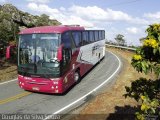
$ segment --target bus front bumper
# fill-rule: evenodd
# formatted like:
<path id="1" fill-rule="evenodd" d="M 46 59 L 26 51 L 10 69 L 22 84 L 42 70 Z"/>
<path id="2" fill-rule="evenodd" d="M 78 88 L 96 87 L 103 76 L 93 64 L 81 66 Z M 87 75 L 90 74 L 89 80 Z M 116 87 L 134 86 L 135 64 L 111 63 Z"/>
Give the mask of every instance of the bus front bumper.
<path id="1" fill-rule="evenodd" d="M 63 85 L 63 80 L 62 78 L 58 78 L 57 80 L 57 77 L 54 81 L 54 79 L 52 80 L 44 78 L 38 78 L 26 77 L 19 75 L 18 78 L 18 83 L 21 88 L 25 90 L 37 92 L 48 93 L 62 93 L 64 92 Z"/>

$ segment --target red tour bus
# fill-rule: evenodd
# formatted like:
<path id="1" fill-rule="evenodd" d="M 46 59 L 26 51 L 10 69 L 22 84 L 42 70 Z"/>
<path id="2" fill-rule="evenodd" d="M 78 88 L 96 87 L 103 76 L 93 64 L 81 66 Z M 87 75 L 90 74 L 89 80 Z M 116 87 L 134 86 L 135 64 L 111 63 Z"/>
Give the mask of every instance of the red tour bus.
<path id="1" fill-rule="evenodd" d="M 23 89 L 31 91 L 41 92 L 48 93 L 63 93 L 70 87 L 74 84 L 79 82 L 82 76 L 88 71 L 99 61 L 105 56 L 105 30 L 85 30 L 84 27 L 76 26 L 67 26 L 47 26 L 31 28 L 23 30 L 19 33 L 18 54 L 18 78 L 19 86 Z"/>

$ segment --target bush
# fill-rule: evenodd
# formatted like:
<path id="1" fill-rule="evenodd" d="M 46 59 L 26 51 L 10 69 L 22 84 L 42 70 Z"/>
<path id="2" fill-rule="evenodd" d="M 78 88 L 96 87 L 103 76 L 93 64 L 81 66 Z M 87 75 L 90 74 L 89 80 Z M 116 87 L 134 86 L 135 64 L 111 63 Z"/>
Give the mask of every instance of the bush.
<path id="1" fill-rule="evenodd" d="M 160 113 L 160 81 L 159 79 L 153 80 L 148 80 L 144 78 L 139 78 L 141 79 L 136 80 L 131 83 L 131 87 L 125 87 L 127 93 L 123 96 L 133 98 L 137 101 L 141 103 L 141 106 L 139 110 L 136 114 L 137 118 L 138 119 L 142 120 L 147 119 L 148 115 L 150 117 L 154 115 L 158 117 L 154 119 L 159 119 Z M 136 50 L 136 54 L 133 57 L 131 63 L 134 68 L 139 72 L 143 72 L 146 74 L 148 74 L 150 72 L 154 72 L 157 77 L 157 79 L 160 75 L 160 24 L 153 24 L 148 27 L 146 31 L 148 35 L 144 41 L 143 46 L 142 46 Z"/>

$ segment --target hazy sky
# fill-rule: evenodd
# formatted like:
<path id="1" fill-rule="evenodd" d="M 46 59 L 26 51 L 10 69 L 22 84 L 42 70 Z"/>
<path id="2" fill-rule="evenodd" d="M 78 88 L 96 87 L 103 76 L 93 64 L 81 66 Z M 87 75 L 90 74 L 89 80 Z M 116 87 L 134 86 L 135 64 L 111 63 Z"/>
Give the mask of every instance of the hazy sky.
<path id="1" fill-rule="evenodd" d="M 79 24 L 86 27 L 96 29 L 105 29 L 106 31 L 106 38 L 110 40 L 114 40 L 116 34 L 122 34 L 124 35 L 127 42 L 129 44 L 137 45 L 139 42 L 139 38 L 146 37 L 145 30 L 148 26 L 149 25 L 155 23 L 160 23 L 160 0 L 105 0 L 0 0 L 0 4 L 9 3 L 13 4 L 14 5 L 20 9 L 20 10 L 28 12 L 35 15 L 39 15 L 44 13 L 50 16 L 50 18 L 56 19 L 62 23 L 63 24 Z"/>

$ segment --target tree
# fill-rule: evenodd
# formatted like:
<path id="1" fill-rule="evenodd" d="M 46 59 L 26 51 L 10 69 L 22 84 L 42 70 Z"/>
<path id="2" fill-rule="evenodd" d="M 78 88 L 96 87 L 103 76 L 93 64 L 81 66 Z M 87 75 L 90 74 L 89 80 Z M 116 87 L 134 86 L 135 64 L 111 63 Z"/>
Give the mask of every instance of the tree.
<path id="1" fill-rule="evenodd" d="M 131 87 L 126 87 L 127 94 L 125 94 L 125 97 L 129 96 L 141 102 L 141 104 L 139 112 L 136 113 L 137 119 L 146 119 L 147 116 L 149 116 L 153 115 L 159 117 L 159 118 L 156 119 L 160 119 L 160 79 L 159 80 L 160 72 L 160 24 L 153 24 L 148 27 L 146 31 L 147 33 L 147 35 L 143 41 L 143 45 L 139 48 L 137 50 L 135 55 L 133 56 L 131 64 L 138 72 L 143 72 L 146 74 L 150 73 L 148 72 L 153 72 L 156 76 L 157 74 L 157 79 L 155 80 L 150 80 L 152 79 L 147 80 L 146 78 L 141 78 L 132 82 L 131 85 Z"/>
<path id="2" fill-rule="evenodd" d="M 11 22 L 10 15 L 6 13 L 5 14 L 2 10 L 0 13 L 0 36 L 1 38 L 0 39 L 6 42 L 8 42 L 11 37 L 11 33 L 12 35 L 11 31 L 12 33 L 11 28 L 10 20 Z"/>
<path id="3" fill-rule="evenodd" d="M 123 35 L 119 34 L 115 36 L 117 37 L 115 39 L 119 46 L 120 45 L 124 45 L 125 44 L 125 40 Z"/>
<path id="4" fill-rule="evenodd" d="M 16 40 L 17 38 L 17 34 L 19 31 L 18 24 L 14 23 L 14 22 L 11 15 L 2 11 L 0 11 L 0 36 L 1 38 L 0 39 L 5 40 L 5 42 L 8 42 L 12 40 Z"/>
<path id="5" fill-rule="evenodd" d="M 36 24 L 36 26 L 44 26 L 49 25 L 49 16 L 45 14 L 43 14 L 39 17 L 38 18 Z"/>

